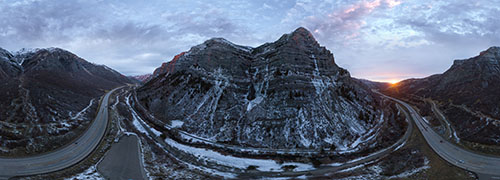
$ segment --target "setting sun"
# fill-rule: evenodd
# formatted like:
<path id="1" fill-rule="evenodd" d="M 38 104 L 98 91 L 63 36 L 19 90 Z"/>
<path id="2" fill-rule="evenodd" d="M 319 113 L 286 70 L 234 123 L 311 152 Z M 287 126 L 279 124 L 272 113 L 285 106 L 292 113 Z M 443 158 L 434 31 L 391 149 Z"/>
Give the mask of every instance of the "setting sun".
<path id="1" fill-rule="evenodd" d="M 393 85 L 397 84 L 399 81 L 400 80 L 390 80 L 387 82 Z"/>

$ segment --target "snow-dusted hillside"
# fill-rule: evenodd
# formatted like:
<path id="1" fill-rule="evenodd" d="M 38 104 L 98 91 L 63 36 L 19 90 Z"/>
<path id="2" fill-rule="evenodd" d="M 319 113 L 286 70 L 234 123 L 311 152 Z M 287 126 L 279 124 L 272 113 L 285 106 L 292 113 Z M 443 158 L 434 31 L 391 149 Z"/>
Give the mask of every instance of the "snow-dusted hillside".
<path id="1" fill-rule="evenodd" d="M 423 106 L 424 102 L 415 97 L 431 99 L 436 101 L 446 117 L 457 132 L 458 137 L 464 140 L 476 143 L 492 145 L 500 145 L 500 108 L 499 104 L 500 98 L 500 47 L 491 47 L 476 56 L 468 59 L 460 60 L 455 60 L 450 68 L 443 73 L 430 76 L 426 78 L 405 80 L 390 88 L 386 88 L 386 93 L 396 96 L 411 99 Z M 427 103 L 428 112 L 431 104 Z"/>
<path id="2" fill-rule="evenodd" d="M 20 156 L 45 152 L 63 146 L 84 131 L 94 116 L 99 102 L 98 98 L 107 90 L 133 82 L 126 77 L 104 66 L 92 64 L 69 52 L 58 48 L 47 48 L 30 50 L 24 49 L 13 54 L 0 48 L 0 155 L 15 155 Z"/>

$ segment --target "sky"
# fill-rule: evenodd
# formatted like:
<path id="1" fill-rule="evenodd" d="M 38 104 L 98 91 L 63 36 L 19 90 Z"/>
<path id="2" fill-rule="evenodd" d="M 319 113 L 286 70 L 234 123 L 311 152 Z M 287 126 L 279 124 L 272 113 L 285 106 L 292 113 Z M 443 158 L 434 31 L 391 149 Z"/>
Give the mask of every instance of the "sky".
<path id="1" fill-rule="evenodd" d="M 299 27 L 304 27 L 310 30 L 320 44 L 332 52 L 338 65 L 349 70 L 352 76 L 377 81 L 390 81 L 428 76 L 432 74 L 441 73 L 450 67 L 454 59 L 464 59 L 478 55 L 482 51 L 492 46 L 500 46 L 500 0 L 460 0 L 446 1 L 424 0 L 176 0 L 84 0 L 77 1 L 60 0 L 0 0 L 0 47 L 15 52 L 22 48 L 37 48 L 58 47 L 68 50 L 89 61 L 98 64 L 104 64 L 126 75 L 137 75 L 150 73 L 164 62 L 170 61 L 175 55 L 207 40 L 214 37 L 222 37 L 237 44 L 256 47 L 264 43 L 276 41 L 282 34 L 289 33 Z"/>

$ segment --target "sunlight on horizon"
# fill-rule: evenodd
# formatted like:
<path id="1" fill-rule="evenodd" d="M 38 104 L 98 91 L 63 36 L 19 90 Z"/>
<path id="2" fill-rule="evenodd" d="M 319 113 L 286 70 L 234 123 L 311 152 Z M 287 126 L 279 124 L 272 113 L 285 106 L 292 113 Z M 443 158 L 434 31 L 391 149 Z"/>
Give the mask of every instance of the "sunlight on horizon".
<path id="1" fill-rule="evenodd" d="M 386 83 L 390 83 L 388 84 L 394 85 L 404 80 L 405 79 L 367 79 L 370 81 L 379 82 Z"/>
<path id="2" fill-rule="evenodd" d="M 401 81 L 399 80 L 392 79 L 392 80 L 387 81 L 388 83 L 393 84 L 393 85 L 398 83 L 399 82 Z"/>

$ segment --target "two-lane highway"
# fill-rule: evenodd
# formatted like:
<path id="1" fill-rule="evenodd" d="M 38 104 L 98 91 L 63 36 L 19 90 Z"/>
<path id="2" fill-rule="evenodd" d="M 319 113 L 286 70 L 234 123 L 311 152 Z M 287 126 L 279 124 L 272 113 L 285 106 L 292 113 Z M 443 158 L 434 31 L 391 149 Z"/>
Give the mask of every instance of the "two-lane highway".
<path id="1" fill-rule="evenodd" d="M 477 173 L 480 179 L 500 179 L 500 157 L 488 156 L 475 153 L 461 148 L 448 141 L 440 135 L 433 130 L 429 125 L 425 123 L 423 119 L 411 106 L 404 102 L 400 100 L 380 94 L 397 102 L 405 107 L 409 112 L 412 118 L 424 137 L 427 142 L 432 149 L 441 157 L 450 163 L 461 168 Z"/>
<path id="2" fill-rule="evenodd" d="M 67 168 L 81 161 L 89 155 L 99 144 L 106 131 L 108 120 L 108 101 L 110 96 L 117 88 L 106 94 L 102 100 L 98 114 L 86 132 L 71 144 L 60 149 L 43 155 L 20 158 L 0 158 L 0 179 L 7 179 L 16 176 L 24 176 L 40 174 L 52 172 Z"/>

